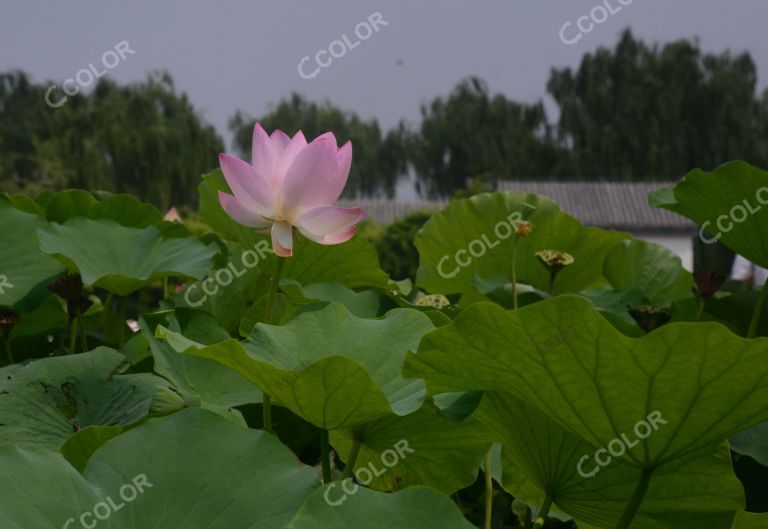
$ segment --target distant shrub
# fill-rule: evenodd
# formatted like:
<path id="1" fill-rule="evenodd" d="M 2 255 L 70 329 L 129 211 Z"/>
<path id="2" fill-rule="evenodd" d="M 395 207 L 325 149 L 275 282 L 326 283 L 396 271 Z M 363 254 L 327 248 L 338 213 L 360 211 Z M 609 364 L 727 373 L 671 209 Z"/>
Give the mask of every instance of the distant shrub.
<path id="1" fill-rule="evenodd" d="M 419 262 L 418 253 L 414 245 L 414 240 L 417 232 L 426 222 L 432 214 L 423 212 L 413 213 L 386 227 L 374 242 L 380 258 L 382 268 L 394 279 L 415 278 Z"/>

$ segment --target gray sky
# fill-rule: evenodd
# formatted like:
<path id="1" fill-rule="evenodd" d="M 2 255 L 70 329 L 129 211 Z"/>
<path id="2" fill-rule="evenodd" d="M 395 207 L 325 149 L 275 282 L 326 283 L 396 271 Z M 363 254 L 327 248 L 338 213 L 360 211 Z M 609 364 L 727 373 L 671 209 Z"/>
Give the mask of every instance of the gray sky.
<path id="1" fill-rule="evenodd" d="M 205 118 L 229 141 L 226 122 L 237 108 L 258 116 L 291 91 L 299 91 L 314 100 L 329 100 L 364 117 L 377 117 L 386 129 L 402 118 L 417 124 L 420 104 L 439 94 L 446 94 L 458 81 L 469 75 L 478 75 L 488 82 L 492 90 L 526 102 L 543 97 L 550 67 L 577 66 L 582 54 L 601 45 L 613 45 L 620 31 L 629 25 L 639 37 L 660 42 L 697 35 L 705 51 L 749 50 L 758 65 L 761 90 L 768 80 L 768 42 L 765 31 L 768 9 L 767 0 L 634 0 L 622 8 L 620 0 L 391 0 L 285 0 L 269 2 L 238 0 L 227 1 L 179 0 L 102 0 L 82 1 L 0 0 L 0 70 L 22 68 L 39 81 L 46 79 L 65 80 L 93 62 L 101 70 L 102 55 L 123 40 L 136 52 L 106 74 L 120 82 L 139 80 L 150 70 L 166 68 Z M 564 44 L 558 35 L 564 23 L 575 19 L 606 1 L 615 12 L 573 46 Z M 303 71 L 311 74 L 316 68 L 314 55 L 345 34 L 354 47 L 309 81 L 299 76 L 298 67 L 301 58 L 309 56 Z M 377 11 L 387 23 L 364 42 L 355 36 L 355 27 Z M 574 24 L 565 34 L 568 39 L 579 33 Z M 606 15 L 598 9 L 597 19 Z"/>

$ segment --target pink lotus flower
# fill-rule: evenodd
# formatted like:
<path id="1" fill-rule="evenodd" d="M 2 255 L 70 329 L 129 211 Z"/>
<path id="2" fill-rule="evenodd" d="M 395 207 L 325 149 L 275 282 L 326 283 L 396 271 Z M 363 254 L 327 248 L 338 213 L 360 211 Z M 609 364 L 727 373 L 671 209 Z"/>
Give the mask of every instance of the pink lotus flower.
<path id="1" fill-rule="evenodd" d="M 352 147 L 350 141 L 338 149 L 335 136 L 328 131 L 308 144 L 301 130 L 291 139 L 282 131 L 276 130 L 269 136 L 258 122 L 253 132 L 252 164 L 224 154 L 220 155 L 220 165 L 226 180 L 234 195 L 219 192 L 220 203 L 229 216 L 242 225 L 253 228 L 264 234 L 271 231 L 273 249 L 277 255 L 285 257 L 292 255 L 294 227 L 310 240 L 327 245 L 339 244 L 347 241 L 355 235 L 355 224 L 365 217 L 361 208 L 339 208 L 332 205 L 340 196 L 347 181 L 352 159 Z"/>

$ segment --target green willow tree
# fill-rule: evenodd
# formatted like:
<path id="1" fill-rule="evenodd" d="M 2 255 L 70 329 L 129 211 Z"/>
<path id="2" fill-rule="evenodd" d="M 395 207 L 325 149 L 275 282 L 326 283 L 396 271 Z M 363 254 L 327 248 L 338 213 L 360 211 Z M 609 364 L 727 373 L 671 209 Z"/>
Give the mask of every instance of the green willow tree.
<path id="1" fill-rule="evenodd" d="M 301 129 L 308 140 L 328 131 L 332 131 L 341 145 L 350 139 L 353 144 L 353 162 L 344 197 L 362 196 L 367 197 L 394 197 L 397 181 L 406 174 L 406 150 L 410 135 L 403 125 L 384 134 L 376 120 L 364 121 L 353 113 L 344 111 L 327 102 L 320 104 L 308 101 L 299 94 L 294 93 L 288 98 L 284 99 L 268 114 L 257 119 L 238 111 L 229 122 L 229 128 L 233 132 L 235 145 L 244 159 L 250 159 L 253 125 L 258 120 L 268 132 L 278 128 L 291 135 Z"/>
<path id="2" fill-rule="evenodd" d="M 566 152 L 552 140 L 543 104 L 539 102 L 531 105 L 514 102 L 501 95 L 491 96 L 486 84 L 478 78 L 469 78 L 459 84 L 447 98 L 438 97 L 428 104 L 422 106 L 422 121 L 419 132 L 410 150 L 410 158 L 418 175 L 418 188 L 421 195 L 449 197 L 456 189 L 465 189 L 470 178 L 478 180 L 493 189 L 497 180 L 512 177 L 549 177 L 558 172 L 566 172 L 559 167 L 567 162 Z"/>
<path id="3" fill-rule="evenodd" d="M 558 140 L 569 149 L 572 160 L 570 176 L 616 180 L 677 179 L 692 167 L 713 168 L 731 159 L 744 159 L 761 166 L 766 166 L 766 97 L 760 106 L 756 93 L 757 68 L 748 53 L 733 55 L 727 52 L 717 55 L 703 53 L 696 42 L 683 40 L 660 46 L 648 46 L 626 30 L 613 50 L 601 48 L 584 56 L 578 70 L 553 68 L 547 89 L 560 108 Z M 762 133 L 757 125 L 761 119 L 763 124 Z"/>
<path id="4" fill-rule="evenodd" d="M 295 93 L 280 101 L 270 112 L 259 118 L 267 130 L 278 128 L 290 133 L 301 129 L 310 138 L 332 130 L 341 143 L 352 139 L 355 154 L 345 197 L 393 197 L 399 180 L 414 172 L 420 196 L 447 198 L 470 189 L 492 189 L 502 179 L 602 179 L 626 181 L 676 179 L 693 167 L 712 168 L 732 159 L 743 159 L 761 168 L 768 166 L 768 93 L 756 94 L 756 67 L 749 54 L 704 54 L 696 42 L 682 40 L 663 45 L 648 45 L 626 31 L 613 49 L 601 48 L 585 55 L 578 68 L 553 69 L 546 88 L 558 107 L 558 124 L 549 123 L 543 102 L 521 103 L 493 93 L 481 79 L 467 78 L 445 96 L 436 97 L 422 106 L 420 123 L 414 128 L 401 123 L 387 132 L 374 120 L 365 120 L 328 102 L 316 104 Z M 218 165 L 216 155 L 224 148 L 215 131 L 201 119 L 184 94 L 178 94 L 168 74 L 151 75 L 145 82 L 122 86 L 103 79 L 90 94 L 73 96 L 60 108 L 50 108 L 44 101 L 49 84 L 34 84 L 22 72 L 0 73 L 0 190 L 34 192 L 50 188 L 77 187 L 133 193 L 160 206 L 194 204 L 199 175 Z M 228 123 L 243 158 L 249 159 L 254 118 L 238 111 Z"/>
<path id="5" fill-rule="evenodd" d="M 122 86 L 103 78 L 91 93 L 74 95 L 58 108 L 52 108 L 44 101 L 49 84 L 33 84 L 23 72 L 0 74 L 0 191 L 35 193 L 42 190 L 69 187 L 130 193 L 164 208 L 174 205 L 194 206 L 199 176 L 217 165 L 217 154 L 223 150 L 223 144 L 213 127 L 204 123 L 185 95 L 176 92 L 173 82 L 168 74 L 152 74 L 146 81 Z"/>

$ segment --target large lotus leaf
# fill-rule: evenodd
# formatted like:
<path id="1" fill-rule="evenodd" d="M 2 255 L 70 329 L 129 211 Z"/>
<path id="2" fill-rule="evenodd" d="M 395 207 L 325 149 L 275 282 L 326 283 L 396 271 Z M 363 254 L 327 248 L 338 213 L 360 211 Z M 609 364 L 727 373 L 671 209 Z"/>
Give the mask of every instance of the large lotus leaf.
<path id="1" fill-rule="evenodd" d="M 597 448 L 570 433 L 537 409 L 524 403 L 505 391 L 486 392 L 476 415 L 477 419 L 486 424 L 502 438 L 503 486 L 509 493 L 529 504 L 540 505 L 546 493 L 552 495 L 558 507 L 582 522 L 608 529 L 614 528 L 633 493 L 641 474 L 638 469 L 614 460 L 600 468 L 594 459 Z M 704 456 L 682 466 L 662 468 L 654 474 L 641 507 L 631 526 L 636 529 L 687 529 L 691 527 L 713 529 L 729 529 L 737 511 L 743 509 L 744 501 L 742 488 L 732 469 L 727 448 L 723 446 L 718 454 Z M 630 444 L 638 440 L 629 438 Z"/>
<path id="2" fill-rule="evenodd" d="M 155 338 L 155 331 L 159 325 L 202 344 L 211 344 L 230 338 L 227 334 L 209 313 L 181 308 L 174 311 L 167 311 L 143 316 L 141 320 L 144 337 L 149 341 L 154 361 L 154 371 L 170 382 L 175 390 L 182 398 L 186 406 L 200 406 L 215 409 L 227 409 L 249 403 L 261 402 L 261 392 L 250 382 L 236 372 L 212 360 L 181 354 L 175 351 L 167 341 Z"/>
<path id="3" fill-rule="evenodd" d="M 729 162 L 710 172 L 696 169 L 688 173 L 674 188 L 663 189 L 648 197 L 651 205 L 669 210 L 689 218 L 703 228 L 703 240 L 712 242 L 718 240 L 736 252 L 762 267 L 768 267 L 768 173 L 744 162 Z"/>
<path id="4" fill-rule="evenodd" d="M 125 432 L 130 426 L 117 425 L 119 426 L 89 426 L 70 436 L 62 446 L 59 451 L 64 457 L 78 472 L 83 473 L 89 460 L 96 451 L 107 442 Z"/>
<path id="5" fill-rule="evenodd" d="M 14 327 L 10 337 L 12 342 L 17 341 L 29 340 L 35 337 L 53 335 L 64 330 L 68 327 L 68 318 L 65 310 L 65 306 L 57 296 L 51 294 L 45 298 L 43 302 L 33 310 L 29 312 L 22 313 L 20 321 Z"/>
<path id="6" fill-rule="evenodd" d="M 189 307 L 207 311 L 214 315 L 229 332 L 235 332 L 247 311 L 249 300 L 268 294 L 269 278 L 260 270 L 268 260 L 268 256 L 271 252 L 266 241 L 261 241 L 252 248 L 246 249 L 234 242 L 227 243 L 229 253 L 222 264 L 207 274 L 205 279 L 187 285 L 182 293 L 172 297 L 176 306 Z"/>
<path id="7" fill-rule="evenodd" d="M 305 303 L 309 301 L 332 301 L 342 303 L 355 315 L 366 318 L 373 318 L 381 315 L 390 309 L 395 308 L 395 303 L 381 293 L 373 290 L 365 290 L 361 292 L 357 292 L 338 283 L 317 283 L 303 285 L 297 281 L 289 279 L 281 282 L 281 288 L 295 303 Z"/>
<path id="8" fill-rule="evenodd" d="M 561 296 L 510 312 L 492 304 L 478 304 L 465 310 L 451 325 L 438 329 L 424 338 L 416 355 L 409 355 L 404 374 L 426 378 L 429 387 L 444 391 L 467 390 L 507 390 L 558 421 L 562 426 L 595 446 L 604 446 L 624 434 L 633 432 L 637 423 L 644 420 L 655 427 L 655 433 L 620 456 L 627 464 L 652 471 L 672 463 L 680 464 L 712 452 L 729 436 L 768 419 L 768 339 L 745 340 L 730 333 L 723 325 L 709 323 L 670 323 L 641 338 L 630 338 L 620 333 L 597 312 L 587 300 L 574 296 Z"/>
<path id="9" fill-rule="evenodd" d="M 337 283 L 327 283 L 303 285 L 292 279 L 282 279 L 280 286 L 283 292 L 277 294 L 275 298 L 271 324 L 283 324 L 290 320 L 296 312 L 305 310 L 308 305 L 314 305 L 321 302 L 338 302 L 343 304 L 355 315 L 365 318 L 372 318 L 380 316 L 397 306 L 387 295 L 379 291 L 369 290 L 358 292 Z M 257 323 L 264 322 L 268 295 L 258 299 L 246 312 L 240 324 L 239 333 L 245 337 L 249 336 Z"/>
<path id="10" fill-rule="evenodd" d="M 738 433 L 730 438 L 730 446 L 737 453 L 751 457 L 761 464 L 768 467 L 768 421 L 747 430 Z"/>
<path id="11" fill-rule="evenodd" d="M 578 294 L 589 300 L 596 307 L 619 329 L 627 335 L 641 335 L 645 333 L 634 320 L 629 311 L 633 307 L 642 307 L 650 303 L 646 295 L 636 287 L 626 291 L 618 291 L 609 285 L 601 285 L 601 286 L 584 290 Z"/>
<path id="12" fill-rule="evenodd" d="M 759 294 L 758 290 L 749 288 L 731 293 L 720 292 L 714 297 L 708 300 L 701 315 L 701 321 L 715 321 L 728 327 L 736 334 L 742 336 L 747 335 L 752 316 Z M 697 309 L 697 302 L 691 299 L 684 302 L 675 303 L 671 321 L 695 321 Z M 756 336 L 768 336 L 768 321 L 762 317 L 758 323 Z"/>
<path id="13" fill-rule="evenodd" d="M 323 245 L 312 242 L 300 236 L 294 243 L 293 257 L 286 263 L 284 277 L 293 279 L 304 285 L 319 283 L 338 283 L 350 288 L 366 287 L 384 289 L 388 288 L 388 277 L 380 268 L 378 255 L 373 245 L 360 235 L 356 235 L 349 241 L 340 245 Z"/>
<path id="14" fill-rule="evenodd" d="M 62 357 L 48 358 L 34 361 L 0 380 L 0 445 L 15 444 L 26 447 L 58 449 L 71 434 L 90 425 L 113 425 L 134 423 L 148 414 L 155 389 L 168 385 L 161 379 L 151 374 L 134 374 L 110 376 L 114 369 L 124 361 L 124 357 L 115 351 L 107 348 L 98 348 L 90 352 Z"/>
<path id="15" fill-rule="evenodd" d="M 734 523 L 733 529 L 765 529 L 768 525 L 768 514 L 764 513 L 754 513 L 742 511 L 737 515 L 735 525 Z"/>
<path id="16" fill-rule="evenodd" d="M 82 513 L 90 512 L 103 498 L 97 489 L 83 480 L 82 476 L 58 454 L 48 451 L 28 451 L 17 446 L 1 446 L 0 451 L 0 497 L 0 526 L 4 529 L 54 529 L 63 528 L 69 517 L 78 517 Z M 114 529 L 114 525 L 108 519 L 99 529 Z"/>
<path id="17" fill-rule="evenodd" d="M 302 313 L 283 326 L 257 324 L 249 341 L 243 343 L 232 340 L 204 348 L 192 347 L 183 343 L 173 346 L 196 356 L 213 359 L 237 371 L 275 399 L 277 403 L 286 407 L 312 424 L 329 430 L 354 426 L 389 414 L 406 415 L 421 407 L 425 393 L 422 381 L 408 381 L 402 378 L 401 367 L 407 351 L 415 349 L 423 335 L 434 328 L 430 319 L 421 312 L 408 309 L 395 309 L 381 319 L 365 319 L 354 316 L 341 304 L 331 303 L 321 309 Z"/>
<path id="18" fill-rule="evenodd" d="M 50 340 L 50 336 L 60 336 L 62 332 L 69 328 L 68 317 L 65 309 L 66 305 L 59 297 L 49 293 L 50 294 L 34 309 L 27 311 L 20 310 L 20 320 L 13 328 L 10 337 L 12 352 L 16 362 L 47 356 L 60 347 L 60 343 Z"/>
<path id="19" fill-rule="evenodd" d="M 471 291 L 476 277 L 487 278 L 501 274 L 510 278 L 514 235 L 509 236 L 516 218 L 523 218 L 533 223 L 533 231 L 518 243 L 516 264 L 517 280 L 543 290 L 548 289 L 549 275 L 534 255 L 537 251 L 549 249 L 569 252 L 576 261 L 558 274 L 554 293 L 576 292 L 600 282 L 602 278 L 602 263 L 608 253 L 619 241 L 628 238 L 628 234 L 583 227 L 576 219 L 560 211 L 557 205 L 545 197 L 518 192 L 500 192 L 476 195 L 466 200 L 454 201 L 442 211 L 432 216 L 416 236 L 415 243 L 420 255 L 417 283 L 429 291 L 446 293 Z M 457 258 L 463 264 L 471 260 L 467 267 L 458 266 L 456 252 L 464 252 Z"/>
<path id="20" fill-rule="evenodd" d="M 50 256 L 40 251 L 38 244 L 37 230 L 47 225 L 47 222 L 38 215 L 27 213 L 15 208 L 6 197 L 0 196 L 0 224 L 4 229 L 0 230 L 0 306 L 13 306 L 25 299 L 29 295 L 37 300 L 30 305 L 36 305 L 48 296 L 47 283 L 66 270 L 62 264 Z"/>
<path id="21" fill-rule="evenodd" d="M 391 494 L 382 493 L 363 488 L 347 488 L 357 491 L 351 494 L 345 492 L 340 483 L 332 483 L 310 497 L 297 515 L 284 529 L 460 529 L 474 529 L 474 526 L 467 521 L 450 498 L 427 487 L 413 487 Z"/>
<path id="22" fill-rule="evenodd" d="M 111 195 L 99 201 L 93 194 L 84 190 L 73 189 L 60 192 L 55 195 L 46 203 L 45 210 L 46 217 L 52 222 L 63 223 L 71 218 L 80 216 L 95 220 L 100 219 L 112 219 L 123 226 L 139 228 L 143 228 L 162 223 L 162 213 L 155 206 L 141 202 L 130 194 Z"/>
<path id="23" fill-rule="evenodd" d="M 303 284 L 318 283 L 339 283 L 350 288 L 366 287 L 387 288 L 387 277 L 380 267 L 378 255 L 372 244 L 359 235 L 342 245 L 323 245 L 312 242 L 301 236 L 294 239 L 293 257 L 285 264 L 283 277 L 293 279 Z M 200 215 L 211 228 L 224 237 L 237 241 L 245 247 L 252 247 L 265 239 L 255 234 L 254 230 L 239 225 L 224 212 L 218 201 L 218 191 L 231 192 L 219 168 L 218 169 L 204 176 L 204 180 L 198 188 L 200 196 Z M 274 263 L 274 255 L 266 268 L 259 266 L 267 273 L 271 273 Z"/>
<path id="24" fill-rule="evenodd" d="M 318 484 L 316 473 L 310 468 L 300 465 L 289 451 L 270 435 L 232 425 L 218 416 L 202 410 L 186 410 L 170 417 L 152 420 L 108 442 L 94 453 L 82 477 L 60 456 L 45 452 L 29 452 L 9 447 L 0 449 L 0 517 L 2 527 L 10 529 L 47 529 L 63 527 L 70 519 L 76 528 L 82 519 L 88 525 L 96 521 L 91 513 L 102 513 L 111 505 L 109 518 L 97 526 L 112 529 L 145 529 L 151 527 L 196 529 L 279 529 L 289 522 Z M 103 501 L 107 506 L 96 507 Z"/>
<path id="25" fill-rule="evenodd" d="M 37 231 L 41 250 L 64 261 L 71 269 L 79 271 L 85 284 L 98 286 L 118 295 L 127 295 L 163 277 L 176 276 L 200 279 L 212 268 L 212 260 L 217 251 L 214 245 L 207 247 L 199 241 L 188 239 L 164 239 L 154 225 L 143 229 L 124 227 L 112 220 L 93 220 L 77 217 L 60 224 L 53 224 Z"/>
<path id="26" fill-rule="evenodd" d="M 484 426 L 471 418 L 462 422 L 455 422 L 445 417 L 433 405 L 426 405 L 421 409 L 404 417 L 393 415 L 371 421 L 354 429 L 334 431 L 331 435 L 331 442 L 344 461 L 348 461 L 353 439 L 360 439 L 361 445 L 355 466 L 356 470 L 369 468 L 359 476 L 372 479 L 367 486 L 380 490 L 396 490 L 403 487 L 417 485 L 427 485 L 447 494 L 451 494 L 474 483 L 484 456 L 496 439 Z"/>
<path id="27" fill-rule="evenodd" d="M 189 339 L 198 343 L 209 345 L 216 344 L 231 337 L 215 317 L 206 311 L 181 307 L 170 310 L 164 310 L 141 316 L 141 331 L 148 340 L 154 336 L 158 325 L 162 325 L 172 331 L 180 333 Z"/>
<path id="28" fill-rule="evenodd" d="M 640 291 L 652 306 L 662 306 L 691 296 L 691 290 L 694 285 L 692 275 L 682 267 L 681 259 L 665 247 L 645 241 L 635 239 L 620 242 L 608 255 L 604 264 L 604 275 L 617 291 Z"/>
<path id="29" fill-rule="evenodd" d="M 0 197 L 9 201 L 15 208 L 25 212 L 43 217 L 45 216 L 44 210 L 37 202 L 27 195 L 21 194 L 11 195 L 7 193 L 0 193 Z"/>

